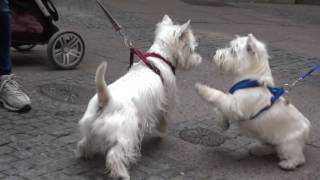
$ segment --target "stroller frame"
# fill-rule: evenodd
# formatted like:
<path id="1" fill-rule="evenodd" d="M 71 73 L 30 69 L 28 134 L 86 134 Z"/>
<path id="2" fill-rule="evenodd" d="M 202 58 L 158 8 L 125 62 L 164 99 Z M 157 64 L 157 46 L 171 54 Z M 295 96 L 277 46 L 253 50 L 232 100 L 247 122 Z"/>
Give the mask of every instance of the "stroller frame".
<path id="1" fill-rule="evenodd" d="M 58 21 L 59 17 L 57 10 L 51 0 L 31 0 L 33 1 L 32 3 L 38 7 L 34 9 L 39 11 L 37 15 L 42 17 L 37 17 L 41 20 L 43 28 L 43 32 L 38 34 L 32 38 L 33 37 L 28 38 L 23 32 L 12 32 L 12 44 L 11 46 L 20 52 L 24 52 L 29 51 L 39 44 L 47 44 L 47 52 L 48 58 L 52 65 L 57 69 L 73 69 L 80 64 L 84 56 L 85 50 L 85 45 L 83 40 L 81 36 L 77 33 L 73 31 L 59 31 L 59 28 L 52 21 Z M 20 2 L 17 0 L 16 4 L 12 2 L 12 8 Z M 25 3 L 27 2 L 23 0 L 19 3 Z M 27 3 L 32 2 L 30 0 Z"/>

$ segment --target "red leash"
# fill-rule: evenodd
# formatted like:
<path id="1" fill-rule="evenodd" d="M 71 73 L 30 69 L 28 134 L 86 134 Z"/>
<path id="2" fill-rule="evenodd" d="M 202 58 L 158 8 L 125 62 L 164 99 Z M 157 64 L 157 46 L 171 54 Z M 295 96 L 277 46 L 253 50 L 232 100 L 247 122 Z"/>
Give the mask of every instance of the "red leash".
<path id="1" fill-rule="evenodd" d="M 129 48 L 130 48 L 130 61 L 129 68 L 131 67 L 134 61 L 134 55 L 137 55 L 139 58 L 141 60 L 152 70 L 157 74 L 159 75 L 163 83 L 163 78 L 160 71 L 154 64 L 150 63 L 151 62 L 146 59 L 149 57 L 154 57 L 158 58 L 162 60 L 167 64 L 169 65 L 173 73 L 175 74 L 175 68 L 172 64 L 172 63 L 167 60 L 157 53 L 151 52 L 153 53 L 143 52 L 136 48 L 133 48 L 133 44 L 132 43 L 129 39 L 128 37 L 123 30 L 123 28 L 107 9 L 106 9 L 100 1 L 101 0 L 96 0 L 99 6 L 100 6 L 104 13 L 107 17 L 116 31 L 124 38 L 125 45 Z"/>

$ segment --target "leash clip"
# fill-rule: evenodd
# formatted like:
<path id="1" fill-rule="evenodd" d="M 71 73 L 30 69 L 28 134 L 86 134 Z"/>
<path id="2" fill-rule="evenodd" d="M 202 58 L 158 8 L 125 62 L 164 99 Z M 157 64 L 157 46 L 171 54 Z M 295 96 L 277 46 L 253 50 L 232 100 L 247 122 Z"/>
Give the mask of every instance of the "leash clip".
<path id="1" fill-rule="evenodd" d="M 121 37 L 123 38 L 125 46 L 128 48 L 133 48 L 133 44 L 131 40 L 130 40 L 128 35 L 122 30 L 119 30 L 118 32 Z"/>

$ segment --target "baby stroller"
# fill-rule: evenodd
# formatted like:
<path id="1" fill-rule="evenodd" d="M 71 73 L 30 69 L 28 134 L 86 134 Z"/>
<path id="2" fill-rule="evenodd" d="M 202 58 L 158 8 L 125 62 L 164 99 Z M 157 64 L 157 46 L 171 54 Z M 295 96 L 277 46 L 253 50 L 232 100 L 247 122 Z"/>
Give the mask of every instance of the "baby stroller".
<path id="1" fill-rule="evenodd" d="M 12 20 L 12 47 L 19 51 L 28 51 L 35 47 L 38 44 L 47 44 L 47 53 L 49 60 L 56 69 L 74 69 L 82 61 L 85 51 L 85 45 L 83 40 L 80 35 L 72 31 L 59 31 L 58 27 L 53 24 L 53 21 L 57 21 L 59 18 L 57 10 L 51 0 L 11 0 Z"/>

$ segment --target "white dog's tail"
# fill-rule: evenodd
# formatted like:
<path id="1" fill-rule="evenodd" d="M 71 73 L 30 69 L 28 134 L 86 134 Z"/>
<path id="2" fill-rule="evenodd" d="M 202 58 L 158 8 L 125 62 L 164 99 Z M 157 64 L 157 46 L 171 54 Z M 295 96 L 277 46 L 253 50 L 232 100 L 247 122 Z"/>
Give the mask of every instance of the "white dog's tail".
<path id="1" fill-rule="evenodd" d="M 109 101 L 110 97 L 108 90 L 107 85 L 105 81 L 105 74 L 107 66 L 107 62 L 103 62 L 98 66 L 95 77 L 96 88 L 98 99 L 99 108 L 100 107 L 105 107 Z"/>

